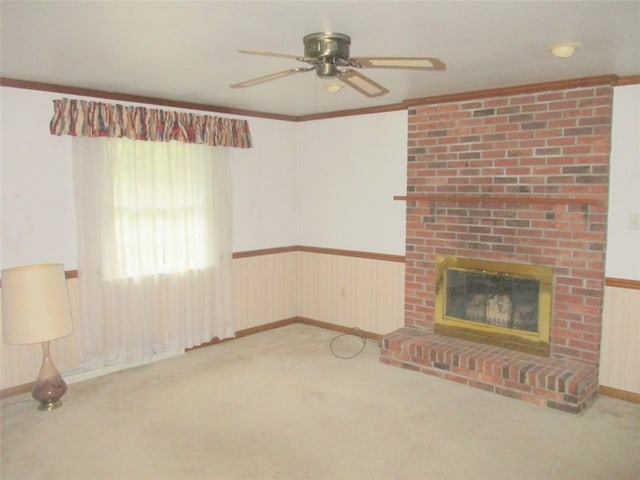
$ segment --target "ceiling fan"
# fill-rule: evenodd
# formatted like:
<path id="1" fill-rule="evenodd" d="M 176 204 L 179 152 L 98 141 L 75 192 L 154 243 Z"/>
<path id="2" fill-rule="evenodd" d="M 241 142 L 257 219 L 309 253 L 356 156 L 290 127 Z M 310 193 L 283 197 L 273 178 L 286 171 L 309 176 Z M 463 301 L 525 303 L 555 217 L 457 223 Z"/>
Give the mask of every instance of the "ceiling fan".
<path id="1" fill-rule="evenodd" d="M 285 77 L 297 73 L 315 70 L 318 76 L 322 78 L 336 78 L 367 97 L 377 97 L 385 94 L 390 91 L 357 70 L 365 68 L 377 68 L 423 70 L 430 70 L 441 71 L 446 69 L 446 65 L 439 59 L 430 57 L 366 57 L 350 58 L 349 51 L 351 40 L 348 35 L 330 32 L 321 32 L 307 35 L 303 38 L 304 50 L 304 56 L 300 56 L 253 50 L 240 50 L 241 53 L 294 59 L 310 65 L 293 68 L 231 85 L 232 88 L 239 88 L 250 87 L 265 82 Z"/>

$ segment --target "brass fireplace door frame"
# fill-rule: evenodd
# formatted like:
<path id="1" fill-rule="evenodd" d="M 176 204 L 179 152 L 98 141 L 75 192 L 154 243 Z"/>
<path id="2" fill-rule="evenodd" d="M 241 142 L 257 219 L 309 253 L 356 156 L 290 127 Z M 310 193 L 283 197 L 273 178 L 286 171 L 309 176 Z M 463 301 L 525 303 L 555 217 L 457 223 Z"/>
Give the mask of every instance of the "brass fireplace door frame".
<path id="1" fill-rule="evenodd" d="M 435 315 L 436 333 L 439 325 L 451 328 L 440 329 L 450 333 L 458 329 L 466 331 L 476 332 L 479 339 L 484 335 L 495 338 L 488 343 L 496 344 L 496 338 L 520 338 L 526 343 L 537 345 L 543 344 L 548 347 L 550 335 L 552 289 L 553 285 L 553 268 L 541 266 L 455 257 L 437 257 L 437 269 Z M 445 311 L 447 303 L 446 283 L 448 270 L 476 272 L 492 275 L 503 275 L 515 278 L 539 281 L 538 304 L 538 331 L 534 332 L 488 324 L 446 316 Z"/>

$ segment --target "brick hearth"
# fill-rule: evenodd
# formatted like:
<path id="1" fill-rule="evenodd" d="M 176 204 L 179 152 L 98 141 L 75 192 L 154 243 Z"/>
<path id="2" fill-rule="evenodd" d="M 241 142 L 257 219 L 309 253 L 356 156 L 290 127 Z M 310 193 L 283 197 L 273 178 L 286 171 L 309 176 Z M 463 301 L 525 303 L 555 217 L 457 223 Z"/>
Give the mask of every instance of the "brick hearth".
<path id="1" fill-rule="evenodd" d="M 604 281 L 604 263 L 609 172 L 612 85 L 592 84 L 563 89 L 528 88 L 526 93 L 489 96 L 473 100 L 417 105 L 408 111 L 409 126 L 406 205 L 405 328 L 384 337 L 381 361 L 547 406 L 577 413 L 588 405 L 597 391 Z M 549 357 L 535 356 L 434 334 L 436 257 L 453 256 L 551 267 L 554 273 Z"/>
<path id="2" fill-rule="evenodd" d="M 597 365 L 573 360 L 546 358 L 488 345 L 481 345 L 460 339 L 427 333 L 421 329 L 405 327 L 383 338 L 381 352 L 381 361 L 387 364 L 421 372 L 488 391 L 573 413 L 577 413 L 587 407 L 597 390 Z"/>

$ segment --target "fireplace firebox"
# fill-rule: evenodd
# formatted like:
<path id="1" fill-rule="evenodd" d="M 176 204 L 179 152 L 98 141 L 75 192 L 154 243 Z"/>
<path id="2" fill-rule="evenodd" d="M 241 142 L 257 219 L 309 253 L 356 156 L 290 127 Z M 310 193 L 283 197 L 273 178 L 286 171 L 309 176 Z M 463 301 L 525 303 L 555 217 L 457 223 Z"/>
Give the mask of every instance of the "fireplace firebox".
<path id="1" fill-rule="evenodd" d="M 495 345 L 543 356 L 549 356 L 549 334 L 551 314 L 551 295 L 554 269 L 548 267 L 454 257 L 438 257 L 435 311 L 435 333 L 444 335 L 460 337 L 468 340 Z"/>

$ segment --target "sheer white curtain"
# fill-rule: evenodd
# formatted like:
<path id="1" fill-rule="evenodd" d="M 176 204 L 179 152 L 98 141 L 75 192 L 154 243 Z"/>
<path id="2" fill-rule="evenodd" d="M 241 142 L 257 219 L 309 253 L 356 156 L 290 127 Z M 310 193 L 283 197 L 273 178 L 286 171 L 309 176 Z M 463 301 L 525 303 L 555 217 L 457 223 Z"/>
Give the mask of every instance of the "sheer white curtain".
<path id="1" fill-rule="evenodd" d="M 230 149 L 176 142 L 152 142 L 123 139 L 75 137 L 73 141 L 73 165 L 77 215 L 80 316 L 78 324 L 86 367 L 92 368 L 120 363 L 144 361 L 163 353 L 176 352 L 212 339 L 233 337 L 231 289 L 231 232 Z"/>

